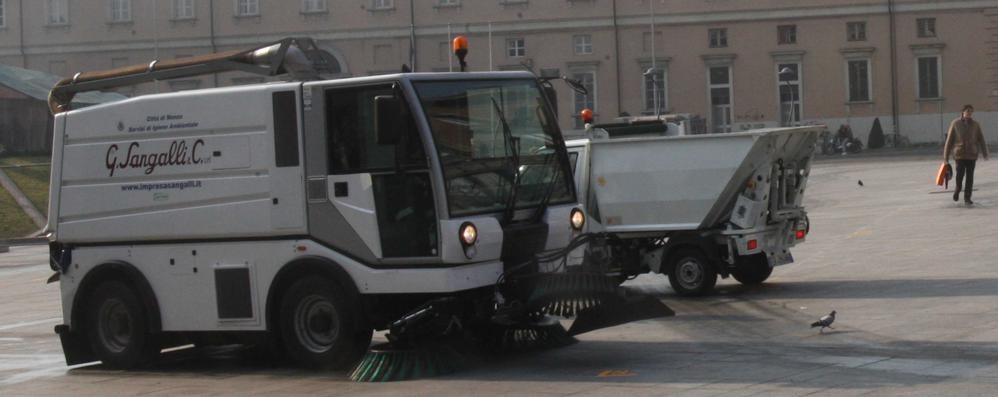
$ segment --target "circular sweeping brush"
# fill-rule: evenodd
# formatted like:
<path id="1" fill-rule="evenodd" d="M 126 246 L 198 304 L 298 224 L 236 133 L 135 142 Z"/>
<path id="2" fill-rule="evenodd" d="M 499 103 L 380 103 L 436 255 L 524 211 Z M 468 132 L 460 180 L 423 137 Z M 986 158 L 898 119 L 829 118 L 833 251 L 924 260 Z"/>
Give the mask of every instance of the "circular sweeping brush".
<path id="1" fill-rule="evenodd" d="M 533 278 L 533 287 L 526 304 L 533 312 L 569 318 L 575 317 L 580 311 L 591 308 L 618 297 L 618 283 L 613 279 L 602 274 L 586 273 L 552 273 L 541 275 Z"/>
<path id="2" fill-rule="evenodd" d="M 512 353 L 556 348 L 571 345 L 577 342 L 557 320 L 551 317 L 545 316 L 536 321 L 526 323 L 504 324 L 491 324 L 480 336 L 480 342 L 487 351 L 493 353 Z"/>
<path id="3" fill-rule="evenodd" d="M 445 346 L 399 347 L 386 343 L 374 346 L 367 352 L 351 373 L 350 377 L 353 381 L 362 382 L 384 382 L 405 380 L 438 376 L 455 372 L 463 360 L 461 356 Z"/>

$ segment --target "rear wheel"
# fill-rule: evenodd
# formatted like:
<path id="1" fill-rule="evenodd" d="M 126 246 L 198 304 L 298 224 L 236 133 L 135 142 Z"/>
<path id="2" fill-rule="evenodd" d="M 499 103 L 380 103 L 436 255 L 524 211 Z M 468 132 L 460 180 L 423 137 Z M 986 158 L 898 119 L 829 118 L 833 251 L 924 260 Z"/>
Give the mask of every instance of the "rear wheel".
<path id="1" fill-rule="evenodd" d="M 768 260 L 765 254 L 760 253 L 746 256 L 738 256 L 735 260 L 735 268 L 732 275 L 736 280 L 745 285 L 755 285 L 763 283 L 772 273 L 773 269 L 769 264 Z"/>
<path id="2" fill-rule="evenodd" d="M 280 325 L 282 341 L 288 355 L 294 362 L 305 367 L 318 368 L 343 369 L 355 363 L 369 347 L 373 331 L 361 321 L 358 299 L 352 298 L 335 283 L 323 277 L 309 276 L 295 282 L 286 292 L 281 302 L 280 311 Z"/>
<path id="3" fill-rule="evenodd" d="M 89 300 L 86 325 L 88 338 L 93 351 L 104 364 L 110 367 L 123 369 L 132 368 L 155 359 L 161 350 L 158 341 L 149 331 L 148 326 L 147 311 L 133 290 L 120 281 L 108 281 L 99 285 Z"/>
<path id="4" fill-rule="evenodd" d="M 688 296 L 702 295 L 711 291 L 716 284 L 717 278 L 717 271 L 700 250 L 692 248 L 684 248 L 675 253 L 674 258 L 670 267 L 669 280 L 672 287 L 679 295 Z"/>

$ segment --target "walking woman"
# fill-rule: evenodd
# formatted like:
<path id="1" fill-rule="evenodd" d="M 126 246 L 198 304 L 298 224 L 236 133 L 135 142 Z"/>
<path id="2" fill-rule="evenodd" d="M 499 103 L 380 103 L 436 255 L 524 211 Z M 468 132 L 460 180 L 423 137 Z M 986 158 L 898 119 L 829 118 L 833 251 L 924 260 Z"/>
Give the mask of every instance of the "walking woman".
<path id="1" fill-rule="evenodd" d="M 948 162 L 951 156 L 956 160 L 956 167 L 955 190 L 953 196 L 953 201 L 958 201 L 962 185 L 964 189 L 964 201 L 968 206 L 973 204 L 971 197 L 973 189 L 974 172 L 978 155 L 983 155 L 984 159 L 988 160 L 988 148 L 980 126 L 972 117 L 974 110 L 973 105 L 964 105 L 961 116 L 952 122 L 948 131 L 944 149 L 944 161 Z M 965 176 L 966 183 L 962 184 Z"/>

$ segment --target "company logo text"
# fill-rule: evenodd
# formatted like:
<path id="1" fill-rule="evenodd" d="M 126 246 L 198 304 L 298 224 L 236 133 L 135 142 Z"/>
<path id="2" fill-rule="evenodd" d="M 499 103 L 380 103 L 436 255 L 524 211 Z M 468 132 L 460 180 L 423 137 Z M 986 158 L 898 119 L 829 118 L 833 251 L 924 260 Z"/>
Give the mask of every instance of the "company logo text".
<path id="1" fill-rule="evenodd" d="M 152 174 L 159 166 L 179 166 L 206 163 L 211 158 L 204 158 L 197 155 L 204 145 L 203 139 L 198 139 L 189 145 L 186 140 L 173 141 L 167 151 L 143 153 L 140 142 L 130 142 L 126 152 L 122 154 L 118 144 L 112 144 L 107 150 L 105 164 L 110 177 L 114 176 L 116 170 L 129 168 L 138 169 L 143 169 L 146 175 Z"/>

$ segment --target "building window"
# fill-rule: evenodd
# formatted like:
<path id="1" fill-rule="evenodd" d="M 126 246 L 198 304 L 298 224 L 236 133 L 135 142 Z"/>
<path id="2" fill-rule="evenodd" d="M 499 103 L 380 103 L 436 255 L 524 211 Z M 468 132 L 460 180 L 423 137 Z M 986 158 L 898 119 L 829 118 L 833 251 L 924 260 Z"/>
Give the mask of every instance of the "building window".
<path id="1" fill-rule="evenodd" d="M 2 0 L 0 0 L 0 27 L 6 27 L 6 1 Z"/>
<path id="2" fill-rule="evenodd" d="M 847 61 L 848 81 L 848 102 L 866 102 L 871 100 L 870 67 L 870 63 L 869 59 L 861 59 L 859 60 L 851 60 Z"/>
<path id="3" fill-rule="evenodd" d="M 51 25 L 64 25 L 69 23 L 68 4 L 68 0 L 47 0 L 47 22 Z"/>
<path id="4" fill-rule="evenodd" d="M 789 44 L 796 44 L 797 40 L 797 32 L 796 25 L 780 25 L 777 27 L 778 33 L 778 44 L 782 45 Z"/>
<path id="5" fill-rule="evenodd" d="M 918 86 L 918 99 L 933 99 L 940 98 L 940 58 L 937 56 L 921 57 L 917 58 Z"/>
<path id="6" fill-rule="evenodd" d="M 732 99 L 731 94 L 732 90 L 731 77 L 731 70 L 730 66 L 715 66 L 708 69 L 708 88 L 710 95 L 712 131 L 716 133 L 731 132 Z"/>
<path id="7" fill-rule="evenodd" d="M 326 0 L 302 0 L 301 13 L 323 13 L 327 11 L 327 7 Z"/>
<path id="8" fill-rule="evenodd" d="M 801 65 L 798 63 L 779 63 L 776 69 L 778 80 L 778 86 L 780 101 L 780 109 L 781 125 L 791 125 L 801 120 L 801 104 L 800 100 L 801 84 Z"/>
<path id="9" fill-rule="evenodd" d="M 597 92 L 596 89 L 596 71 L 591 70 L 589 71 L 581 71 L 573 72 L 572 79 L 576 80 L 587 90 L 588 94 L 583 94 L 574 91 L 574 96 L 573 100 L 574 106 L 574 112 L 572 116 L 575 120 L 575 128 L 584 128 L 584 123 L 580 115 L 581 110 L 587 108 L 596 113 L 597 109 L 595 108 Z"/>
<path id="10" fill-rule="evenodd" d="M 182 19 L 195 19 L 195 7 L 194 0 L 174 0 L 174 18 L 179 20 Z"/>
<path id="11" fill-rule="evenodd" d="M 716 29 L 708 29 L 709 43 L 709 48 L 724 48 L 728 47 L 727 34 L 727 28 L 718 28 Z"/>
<path id="12" fill-rule="evenodd" d="M 259 4 L 259 0 L 236 0 L 235 5 L 235 16 L 256 16 L 260 15 Z"/>
<path id="13" fill-rule="evenodd" d="M 643 73 L 644 90 L 643 94 L 644 102 L 644 109 L 646 113 L 653 114 L 661 114 L 668 108 L 666 100 L 666 87 L 667 77 L 666 70 L 662 68 L 657 68 L 653 69 L 649 68 Z"/>
<path id="14" fill-rule="evenodd" d="M 395 8 L 393 0 L 373 0 L 372 9 L 377 10 L 389 10 Z"/>
<path id="15" fill-rule="evenodd" d="M 918 37 L 923 38 L 931 38 L 937 36 L 936 31 L 936 18 L 918 18 L 916 22 L 917 28 L 917 33 Z"/>
<path id="16" fill-rule="evenodd" d="M 525 57 L 525 40 L 522 38 L 512 38 L 506 40 L 507 48 L 507 53 L 509 57 Z"/>
<path id="17" fill-rule="evenodd" d="M 576 55 L 583 55 L 592 54 L 592 37 L 588 33 L 583 35 L 577 35 L 573 36 L 574 51 Z"/>
<path id="18" fill-rule="evenodd" d="M 455 7 L 460 6 L 460 0 L 438 0 L 437 6 L 440 7 Z"/>
<path id="19" fill-rule="evenodd" d="M 866 32 L 866 22 L 847 22 L 847 41 L 867 41 Z"/>
<path id="20" fill-rule="evenodd" d="M 131 0 L 110 0 L 110 22 L 127 22 L 131 21 Z"/>

